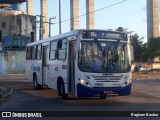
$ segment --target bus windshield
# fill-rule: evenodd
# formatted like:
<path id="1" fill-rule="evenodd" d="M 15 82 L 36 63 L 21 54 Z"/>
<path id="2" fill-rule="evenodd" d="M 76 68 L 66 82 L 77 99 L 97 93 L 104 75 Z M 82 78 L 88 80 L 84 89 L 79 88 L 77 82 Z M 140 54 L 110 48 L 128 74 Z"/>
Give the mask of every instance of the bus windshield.
<path id="1" fill-rule="evenodd" d="M 130 65 L 129 58 L 129 48 L 127 43 L 117 42 L 118 41 L 113 42 L 109 41 L 101 41 L 95 40 L 93 41 L 82 41 L 80 44 L 80 49 L 78 55 L 78 66 L 80 70 L 84 72 L 97 73 L 118 73 L 129 72 L 131 67 Z"/>

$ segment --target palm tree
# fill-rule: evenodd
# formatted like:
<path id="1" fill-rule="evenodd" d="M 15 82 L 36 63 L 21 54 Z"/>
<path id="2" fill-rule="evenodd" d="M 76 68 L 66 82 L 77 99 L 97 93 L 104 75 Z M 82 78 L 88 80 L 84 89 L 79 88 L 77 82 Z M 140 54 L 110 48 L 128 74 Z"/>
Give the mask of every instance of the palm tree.
<path id="1" fill-rule="evenodd" d="M 139 34 L 135 34 L 131 36 L 131 44 L 133 45 L 134 49 L 134 60 L 137 61 L 142 62 L 143 61 L 143 57 L 144 53 L 143 48 L 144 47 L 142 39 L 145 39 L 143 37 L 141 38 L 137 35 Z"/>
<path id="2" fill-rule="evenodd" d="M 147 53 L 147 46 L 145 43 L 144 45 L 142 39 L 145 39 L 142 37 L 140 38 L 138 34 L 133 34 L 135 35 L 132 35 L 130 39 L 131 39 L 131 45 L 133 45 L 134 51 L 134 61 L 139 61 L 140 62 L 149 60 L 148 59 L 146 56 L 148 55 L 146 55 Z M 118 27 L 117 31 L 125 32 L 125 29 L 122 27 Z"/>
<path id="3" fill-rule="evenodd" d="M 150 60 L 152 60 L 156 57 L 159 57 L 160 55 L 160 38 L 152 38 L 148 40 L 148 52 L 149 54 L 148 55 Z"/>

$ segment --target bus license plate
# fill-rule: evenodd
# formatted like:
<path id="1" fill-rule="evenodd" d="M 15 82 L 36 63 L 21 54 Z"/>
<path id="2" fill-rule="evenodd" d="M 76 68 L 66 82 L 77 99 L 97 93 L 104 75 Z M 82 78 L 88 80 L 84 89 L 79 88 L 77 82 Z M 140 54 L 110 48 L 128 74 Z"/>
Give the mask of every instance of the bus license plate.
<path id="1" fill-rule="evenodd" d="M 110 91 L 104 91 L 105 94 L 112 94 L 114 92 Z"/>

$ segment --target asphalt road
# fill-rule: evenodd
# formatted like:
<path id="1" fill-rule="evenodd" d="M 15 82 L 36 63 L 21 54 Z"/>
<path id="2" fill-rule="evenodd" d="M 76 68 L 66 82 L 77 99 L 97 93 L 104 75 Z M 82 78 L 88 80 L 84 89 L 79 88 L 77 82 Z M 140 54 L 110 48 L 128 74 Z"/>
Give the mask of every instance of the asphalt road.
<path id="1" fill-rule="evenodd" d="M 22 111 L 20 112 L 27 111 L 42 111 L 40 112 L 47 111 L 101 111 L 105 112 L 110 111 L 120 111 L 118 112 L 125 111 L 160 111 L 160 88 L 158 87 L 160 84 L 160 80 L 134 80 L 133 82 L 132 93 L 130 96 L 116 97 L 109 97 L 105 100 L 102 100 L 97 98 L 77 99 L 73 96 L 72 97 L 71 95 L 69 100 L 62 100 L 60 99 L 62 98 L 57 96 L 57 91 L 50 89 L 34 90 L 32 84 L 29 80 L 27 80 L 23 74 L 19 74 L 15 75 L 6 75 L 0 76 L 0 85 L 3 85 L 8 86 L 13 88 L 14 90 L 13 94 L 5 101 L 0 103 L 0 111 Z M 88 117 L 85 119 L 90 120 L 90 119 L 94 120 L 97 119 L 101 120 L 105 120 L 106 118 L 104 117 L 99 118 L 95 117 Z M 117 118 L 107 118 L 108 119 L 115 119 L 122 120 L 126 119 L 128 120 L 132 119 L 136 119 L 134 118 L 119 118 L 115 117 Z M 154 120 L 159 120 L 160 118 L 155 117 L 157 118 L 153 118 L 151 119 Z M 64 118 L 65 120 L 68 119 L 76 119 L 72 117 L 73 118 Z M 150 119 L 152 118 L 137 118 L 140 119 Z M 93 112 L 94 116 L 95 116 L 96 112 Z M 82 119 L 80 118 L 76 118 L 77 120 Z M 62 116 L 61 119 L 63 119 Z"/>

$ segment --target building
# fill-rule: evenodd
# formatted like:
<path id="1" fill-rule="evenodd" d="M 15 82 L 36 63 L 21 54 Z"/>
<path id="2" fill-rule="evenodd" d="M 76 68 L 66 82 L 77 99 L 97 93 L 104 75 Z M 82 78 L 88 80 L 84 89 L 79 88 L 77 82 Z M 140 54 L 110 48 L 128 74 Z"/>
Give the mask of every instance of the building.
<path id="1" fill-rule="evenodd" d="M 19 11 L 15 10 L 5 9 L 7 7 L 1 7 L 0 12 L 0 67 L 0 74 L 5 73 L 22 73 L 24 72 L 25 54 L 25 50 L 26 44 L 30 42 L 35 40 L 36 26 L 36 21 L 35 16 L 29 15 L 28 17 L 23 11 Z"/>
<path id="2" fill-rule="evenodd" d="M 16 11 L 0 10 L 0 40 L 2 43 L 4 36 L 13 35 L 23 35 L 28 37 L 32 37 L 34 36 L 30 36 L 33 35 L 35 33 L 36 29 L 36 20 L 35 16 L 30 16 L 32 15 L 27 16 L 26 14 Z M 28 20 L 28 30 L 26 29 L 27 25 L 27 18 Z"/>
<path id="3" fill-rule="evenodd" d="M 151 38 L 155 38 L 159 37 L 159 7 L 158 0 L 147 0 L 147 34 L 148 40 Z"/>

